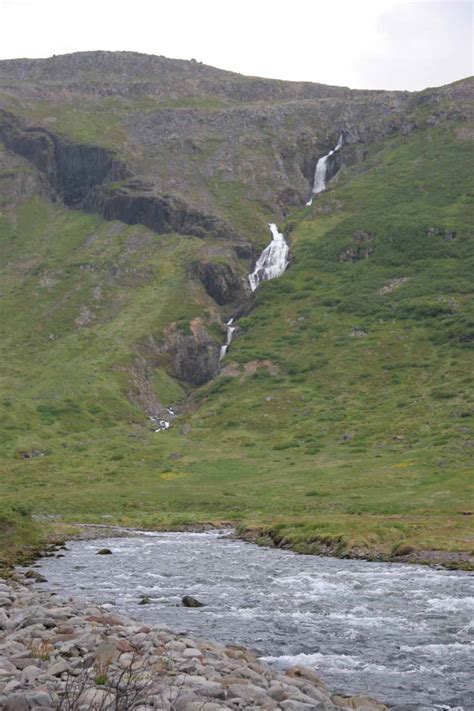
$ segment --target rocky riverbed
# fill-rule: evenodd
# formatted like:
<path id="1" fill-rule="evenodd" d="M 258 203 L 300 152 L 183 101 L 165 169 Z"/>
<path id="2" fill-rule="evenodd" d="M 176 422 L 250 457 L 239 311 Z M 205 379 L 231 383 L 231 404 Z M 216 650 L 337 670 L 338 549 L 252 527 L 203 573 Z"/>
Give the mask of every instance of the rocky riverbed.
<path id="1" fill-rule="evenodd" d="M 254 653 L 242 647 L 209 642 L 174 633 L 166 626 L 152 627 L 96 606 L 39 591 L 33 587 L 42 577 L 32 569 L 25 574 L 15 573 L 11 580 L 0 581 L 0 707 L 6 711 L 25 711 L 34 708 L 86 711 L 94 710 L 145 711 L 153 709 L 193 711 L 213 711 L 219 709 L 273 709 L 329 711 L 338 709 L 375 710 L 383 711 L 387 707 L 368 697 L 332 695 L 314 671 L 301 666 L 294 667 L 282 673 L 258 661 Z"/>

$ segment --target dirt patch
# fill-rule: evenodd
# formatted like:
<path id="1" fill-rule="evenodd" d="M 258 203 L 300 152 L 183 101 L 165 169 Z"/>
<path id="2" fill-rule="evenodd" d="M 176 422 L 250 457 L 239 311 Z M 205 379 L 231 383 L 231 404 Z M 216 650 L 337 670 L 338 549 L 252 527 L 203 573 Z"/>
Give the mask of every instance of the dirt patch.
<path id="1" fill-rule="evenodd" d="M 266 368 L 270 375 L 274 376 L 278 374 L 280 369 L 278 364 L 275 363 L 270 360 L 267 359 L 263 360 L 258 360 L 250 361 L 244 364 L 244 372 L 243 377 L 245 378 L 253 375 L 257 372 L 259 368 Z"/>
<path id="2" fill-rule="evenodd" d="M 399 288 L 410 279 L 407 277 L 401 277 L 392 279 L 379 289 L 379 294 L 385 294 L 390 293 Z"/>

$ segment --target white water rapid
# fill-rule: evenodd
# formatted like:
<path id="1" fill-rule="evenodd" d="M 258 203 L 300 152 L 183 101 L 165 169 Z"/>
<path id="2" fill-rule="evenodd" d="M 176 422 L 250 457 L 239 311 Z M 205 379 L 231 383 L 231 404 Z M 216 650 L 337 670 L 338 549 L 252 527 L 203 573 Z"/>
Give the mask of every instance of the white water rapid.
<path id="1" fill-rule="evenodd" d="M 234 332 L 235 332 L 236 328 L 233 324 L 234 319 L 232 317 L 226 324 L 227 333 L 226 342 L 222 347 L 221 345 L 219 360 L 222 360 L 226 354 L 228 348 L 232 340 Z"/>
<path id="2" fill-rule="evenodd" d="M 327 171 L 327 165 L 329 157 L 339 150 L 342 146 L 343 140 L 343 136 L 341 134 L 335 147 L 329 153 L 318 160 L 315 171 L 312 191 L 312 195 L 305 205 L 312 206 L 313 196 L 325 190 L 327 183 L 326 177 Z"/>
<path id="3" fill-rule="evenodd" d="M 248 276 L 251 289 L 253 292 L 257 289 L 261 282 L 279 277 L 283 274 L 288 265 L 288 254 L 289 248 L 284 238 L 283 234 L 279 232 L 275 223 L 269 224 L 272 236 L 272 241 L 263 251 L 256 263 L 254 271 Z"/>
<path id="4" fill-rule="evenodd" d="M 68 541 L 64 556 L 40 558 L 38 570 L 48 582 L 33 585 L 66 598 L 73 595 L 89 604 L 100 605 L 111 614 L 135 617 L 142 624 L 169 626 L 177 632 L 254 649 L 278 670 L 303 664 L 323 676 L 331 689 L 349 693 L 369 694 L 402 711 L 473 711 L 473 677 L 474 617 L 473 572 L 442 570 L 426 566 L 297 555 L 285 550 L 259 547 L 222 534 L 222 530 L 203 533 L 138 533 L 131 537 Z M 183 607 L 179 602 L 185 593 L 196 597 L 206 605 L 198 610 Z M 97 557 L 96 553 L 103 547 L 111 548 L 113 555 Z M 145 595 L 150 604 L 142 604 Z M 313 708 L 323 708 L 316 701 Z"/>

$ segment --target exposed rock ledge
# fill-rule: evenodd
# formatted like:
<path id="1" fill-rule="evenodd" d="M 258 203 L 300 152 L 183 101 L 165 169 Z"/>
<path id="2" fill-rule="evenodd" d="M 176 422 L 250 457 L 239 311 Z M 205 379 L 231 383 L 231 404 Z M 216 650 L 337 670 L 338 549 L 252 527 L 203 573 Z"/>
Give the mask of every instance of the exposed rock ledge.
<path id="1" fill-rule="evenodd" d="M 6 711 L 26 711 L 36 707 L 74 711 L 114 710 L 119 711 L 150 711 L 157 709 L 183 711 L 212 711 L 220 709 L 274 709 L 327 711 L 341 709 L 364 711 L 383 711 L 387 707 L 367 697 L 332 695 L 314 671 L 298 666 L 282 674 L 258 661 L 255 654 L 243 648 L 199 640 L 175 634 L 165 626 L 153 628 L 94 606 L 36 591 L 31 586 L 34 581 L 15 572 L 12 580 L 0 582 L 0 707 Z"/>

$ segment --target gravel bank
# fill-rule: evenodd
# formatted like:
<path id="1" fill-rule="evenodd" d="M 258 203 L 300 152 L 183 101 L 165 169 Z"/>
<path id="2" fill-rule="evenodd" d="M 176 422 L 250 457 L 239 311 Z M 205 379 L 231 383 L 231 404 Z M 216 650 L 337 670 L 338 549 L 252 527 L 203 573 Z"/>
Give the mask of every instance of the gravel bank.
<path id="1" fill-rule="evenodd" d="M 33 589 L 33 583 L 38 582 L 38 572 L 30 571 L 25 575 L 16 572 L 10 580 L 0 581 L 0 707 L 6 711 L 26 711 L 32 708 L 76 710 L 145 711 L 155 709 L 183 711 L 213 711 L 219 709 L 272 709 L 329 711 L 339 709 L 363 711 L 382 711 L 388 707 L 364 696 L 345 697 L 331 694 L 322 681 L 312 670 L 297 666 L 283 673 L 262 664 L 253 652 L 240 647 L 223 645 L 174 634 L 168 627 L 150 627 L 94 606 L 89 606 Z"/>

